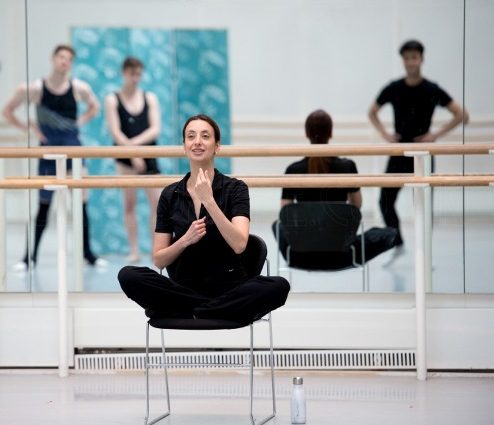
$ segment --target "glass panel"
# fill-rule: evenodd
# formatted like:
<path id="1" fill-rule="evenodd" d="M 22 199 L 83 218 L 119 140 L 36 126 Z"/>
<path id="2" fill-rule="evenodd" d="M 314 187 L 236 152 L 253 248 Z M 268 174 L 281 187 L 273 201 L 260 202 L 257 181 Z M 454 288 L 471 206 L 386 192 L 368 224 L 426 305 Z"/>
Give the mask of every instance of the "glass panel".
<path id="1" fill-rule="evenodd" d="M 77 57 L 72 75 L 89 83 L 102 109 L 88 125 L 82 127 L 81 140 L 84 145 L 109 145 L 113 143 L 103 111 L 106 95 L 122 87 L 121 62 L 126 55 L 134 54 L 146 63 L 141 86 L 160 95 L 162 131 L 158 142 L 180 144 L 180 131 L 185 117 L 205 108 L 213 114 L 224 107 L 222 126 L 224 141 L 244 145 L 308 144 L 304 129 L 305 118 L 313 109 L 324 108 L 332 115 L 334 126 L 332 143 L 380 143 L 384 141 L 371 126 L 366 113 L 382 88 L 390 81 L 402 77 L 405 71 L 397 48 L 407 39 L 416 38 L 425 44 L 423 75 L 443 88 L 460 105 L 465 104 L 472 118 L 465 130 L 465 141 L 492 141 L 492 100 L 488 96 L 493 68 L 485 53 L 492 34 L 492 4 L 486 0 L 451 0 L 426 1 L 398 0 L 321 2 L 316 0 L 230 1 L 196 0 L 186 2 L 122 1 L 116 9 L 114 1 L 27 0 L 26 5 L 13 0 L 2 0 L 0 51 L 5 58 L 0 69 L 0 101 L 3 106 L 18 83 L 48 76 L 53 68 L 51 53 L 58 43 L 70 43 L 77 47 Z M 485 292 L 489 267 L 488 254 L 494 198 L 488 189 L 435 188 L 434 192 L 433 265 L 433 293 Z M 34 223 L 39 210 L 39 191 L 10 191 L 6 191 L 7 249 L 4 285 L 11 291 L 56 291 L 56 219 L 53 205 L 40 248 L 40 255 L 33 273 L 15 274 L 11 266 L 24 255 L 26 223 Z M 122 190 L 90 190 L 88 209 L 93 251 L 111 263 L 103 268 L 84 266 L 83 287 L 70 280 L 70 290 L 120 291 L 115 276 L 129 254 Z M 390 251 L 369 262 L 370 292 L 412 292 L 414 288 L 414 240 L 412 189 L 403 189 L 396 203 L 405 242 L 405 253 L 389 267 Z M 276 265 L 276 242 L 270 227 L 279 213 L 280 189 L 251 189 L 252 231 L 263 236 L 268 244 L 270 260 Z M 361 292 L 361 271 L 294 276 L 293 291 Z M 220 166 L 235 174 L 280 174 L 297 158 L 234 159 Z M 436 173 L 493 172 L 493 158 L 441 156 L 435 160 Z M 141 265 L 150 265 L 149 198 L 139 190 L 136 219 L 128 228 L 138 230 Z M 384 226 L 379 206 L 380 189 L 362 189 L 364 228 Z M 5 175 L 38 175 L 38 160 L 9 160 L 5 162 Z M 361 174 L 382 173 L 387 165 L 386 157 L 352 157 Z M 118 172 L 113 160 L 87 160 L 89 174 L 113 175 Z M 19 139 L 7 141 L 14 146 L 38 146 L 38 135 L 23 136 L 3 124 L 1 135 L 11 131 Z M 159 159 L 162 173 L 183 173 L 186 169 L 175 160 Z M 432 128 L 435 132 L 452 117 L 445 108 L 436 108 Z M 463 129 L 459 125 L 439 141 L 463 144 Z M 387 105 L 378 113 L 389 132 L 393 131 L 393 110 Z M 74 271 L 72 219 L 69 214 L 68 270 Z M 169 98 L 187 98 L 189 86 L 202 95 L 185 101 L 180 108 Z M 206 34 L 198 43 L 191 42 L 188 31 Z M 19 108 L 16 113 L 27 123 L 28 109 Z M 213 45 L 221 52 L 198 57 Z M 30 243 L 34 240 L 34 225 L 29 225 Z M 465 52 L 463 25 L 465 4 L 466 8 Z M 111 35 L 107 41 L 97 38 L 104 32 Z M 208 78 L 221 82 L 211 89 Z M 222 43 L 210 34 L 223 34 Z M 186 62 L 183 73 L 176 67 Z M 195 82 L 198 75 L 207 83 Z M 32 107 L 28 118 L 36 117 Z M 179 88 L 180 80 L 188 83 Z M 79 111 L 86 110 L 83 101 Z"/>
<path id="2" fill-rule="evenodd" d="M 467 0 L 465 11 L 465 101 L 470 112 L 470 122 L 465 128 L 465 143 L 494 143 L 494 98 L 488 94 L 494 91 L 494 83 L 491 77 L 494 71 L 494 61 L 491 56 L 485 54 L 489 49 L 490 41 L 494 36 L 494 3 L 486 0 Z M 493 271 L 492 260 L 492 254 L 494 247 L 494 188 L 472 188 L 465 188 L 465 227 L 464 231 L 465 243 L 465 292 L 470 293 L 493 293 L 492 276 Z M 494 155 L 476 156 L 465 157 L 465 173 L 494 174 Z"/>
<path id="3" fill-rule="evenodd" d="M 0 103 L 3 114 L 0 120 L 0 146 L 5 147 L 12 147 L 23 148 L 29 146 L 35 134 L 31 126 L 33 109 L 26 106 L 27 91 L 25 86 L 21 86 L 22 82 L 28 79 L 28 62 L 26 38 L 26 8 L 24 2 L 10 1 L 3 1 L 1 6 L 0 23 Z M 22 261 L 27 245 L 27 235 L 26 230 L 29 223 L 30 201 L 29 190 L 18 190 L 8 189 L 0 191 L 0 262 L 0 291 L 19 292 L 30 292 L 34 287 L 33 276 L 28 272 L 26 266 Z M 30 175 L 30 165 L 28 159 L 0 159 L 0 171 L 1 177 L 25 177 Z M 10 124 L 6 117 L 13 117 L 12 119 L 17 125 Z"/>

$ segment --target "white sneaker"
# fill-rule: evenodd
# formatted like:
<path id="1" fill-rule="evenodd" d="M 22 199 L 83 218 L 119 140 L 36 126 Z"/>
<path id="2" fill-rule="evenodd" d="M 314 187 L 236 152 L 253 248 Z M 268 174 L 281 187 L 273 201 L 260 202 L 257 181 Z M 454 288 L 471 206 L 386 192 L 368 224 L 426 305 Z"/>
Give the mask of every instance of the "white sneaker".
<path id="1" fill-rule="evenodd" d="M 384 263 L 382 267 L 385 268 L 390 267 L 396 260 L 404 255 L 406 251 L 404 245 L 399 245 L 394 248 L 391 254 L 389 259 Z"/>
<path id="2" fill-rule="evenodd" d="M 94 261 L 94 266 L 98 268 L 106 268 L 110 265 L 109 261 L 106 260 L 102 258 L 97 258 L 95 262 Z"/>
<path id="3" fill-rule="evenodd" d="M 12 270 L 15 272 L 26 272 L 28 267 L 26 263 L 23 261 L 19 261 L 12 266 Z"/>

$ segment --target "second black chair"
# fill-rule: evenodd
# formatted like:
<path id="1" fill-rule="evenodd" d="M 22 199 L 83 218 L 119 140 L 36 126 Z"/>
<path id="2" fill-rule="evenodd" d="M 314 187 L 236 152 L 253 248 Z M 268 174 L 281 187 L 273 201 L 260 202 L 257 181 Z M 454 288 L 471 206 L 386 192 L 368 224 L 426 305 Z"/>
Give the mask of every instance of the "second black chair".
<path id="1" fill-rule="evenodd" d="M 351 204 L 340 202 L 299 202 L 286 205 L 281 209 L 275 230 L 278 246 L 278 273 L 282 270 L 280 266 L 280 252 L 284 254 L 290 275 L 289 279 L 292 283 L 291 268 L 307 270 L 336 271 L 352 268 L 362 268 L 362 288 L 365 292 L 367 285 L 367 273 L 365 263 L 364 232 L 361 213 L 357 207 Z M 300 258 L 310 258 L 311 256 L 319 258 L 308 266 L 304 265 Z M 360 255 L 357 255 L 357 249 L 355 243 L 357 239 L 357 231 L 361 229 L 360 240 Z M 339 261 L 332 261 L 335 257 Z"/>

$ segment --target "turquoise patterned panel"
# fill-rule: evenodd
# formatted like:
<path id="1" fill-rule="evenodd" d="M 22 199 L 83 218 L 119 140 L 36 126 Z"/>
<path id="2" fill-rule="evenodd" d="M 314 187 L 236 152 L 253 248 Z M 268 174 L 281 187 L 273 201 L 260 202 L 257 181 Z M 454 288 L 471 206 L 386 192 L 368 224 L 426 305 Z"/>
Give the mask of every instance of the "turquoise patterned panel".
<path id="1" fill-rule="evenodd" d="M 175 30 L 176 43 L 178 92 L 177 114 L 179 123 L 183 123 L 189 116 L 201 113 L 205 113 L 215 119 L 221 130 L 221 140 L 223 144 L 230 144 L 230 122 L 228 76 L 227 33 L 223 30 Z M 230 160 L 226 158 L 216 158 L 216 168 L 225 173 L 230 173 Z M 181 159 L 181 170 L 188 169 L 187 159 Z M 178 137 L 182 138 L 180 126 Z"/>
<path id="2" fill-rule="evenodd" d="M 89 82 L 102 106 L 100 114 L 82 129 L 81 136 L 83 145 L 113 145 L 104 117 L 103 103 L 107 94 L 118 90 L 121 86 L 121 65 L 124 58 L 130 55 L 137 57 L 146 65 L 141 87 L 156 94 L 160 102 L 162 129 L 158 144 L 168 145 L 181 144 L 181 127 L 186 118 L 192 114 L 201 113 L 209 114 L 217 120 L 222 130 L 222 142 L 228 145 L 230 141 L 230 125 L 227 44 L 227 31 L 205 30 L 181 30 L 75 27 L 72 31 L 72 43 L 77 53 L 74 65 L 74 77 Z M 121 189 L 92 190 L 89 195 L 89 214 L 91 222 L 91 243 L 97 254 L 117 253 L 122 254 L 128 252 L 127 238 L 123 218 L 123 199 Z M 137 210 L 140 251 L 149 253 L 151 246 L 148 222 L 150 213 L 145 193 L 139 189 Z M 90 175 L 109 175 L 116 174 L 115 160 L 111 159 L 91 159 L 85 162 Z M 159 164 L 162 174 L 182 174 L 188 171 L 188 162 L 179 159 L 159 158 Z M 218 158 L 217 166 L 224 172 L 230 172 L 230 159 Z"/>

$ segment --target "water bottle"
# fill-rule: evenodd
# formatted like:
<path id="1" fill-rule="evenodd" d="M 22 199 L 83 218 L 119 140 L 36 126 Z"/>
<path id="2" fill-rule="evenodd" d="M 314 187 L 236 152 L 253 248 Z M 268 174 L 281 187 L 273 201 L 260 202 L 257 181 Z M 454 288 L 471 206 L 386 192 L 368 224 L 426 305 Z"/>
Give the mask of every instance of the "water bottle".
<path id="1" fill-rule="evenodd" d="M 306 424 L 306 406 L 304 390 L 303 383 L 303 378 L 299 377 L 293 377 L 293 384 L 291 400 L 291 424 Z"/>

